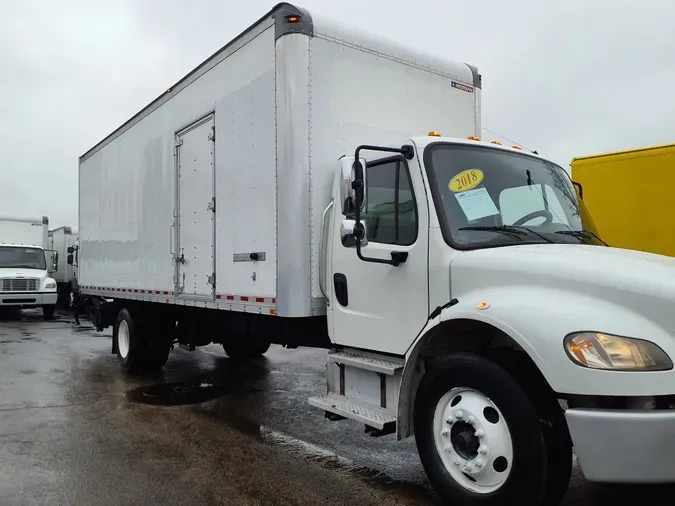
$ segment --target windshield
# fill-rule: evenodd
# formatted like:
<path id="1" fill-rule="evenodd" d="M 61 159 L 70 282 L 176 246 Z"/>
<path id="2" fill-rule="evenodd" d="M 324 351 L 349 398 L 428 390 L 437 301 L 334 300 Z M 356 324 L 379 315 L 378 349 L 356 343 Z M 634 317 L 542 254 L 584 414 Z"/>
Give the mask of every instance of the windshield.
<path id="1" fill-rule="evenodd" d="M 46 270 L 46 262 L 44 253 L 42 249 L 28 247 L 0 246 L 0 268 L 16 268 L 33 269 Z"/>
<path id="2" fill-rule="evenodd" d="M 468 249 L 528 243 L 581 243 L 597 245 L 603 244 L 587 210 L 577 194 L 567 173 L 559 166 L 536 157 L 482 146 L 438 143 L 426 147 L 425 162 L 444 236 L 449 244 L 459 249 Z"/>

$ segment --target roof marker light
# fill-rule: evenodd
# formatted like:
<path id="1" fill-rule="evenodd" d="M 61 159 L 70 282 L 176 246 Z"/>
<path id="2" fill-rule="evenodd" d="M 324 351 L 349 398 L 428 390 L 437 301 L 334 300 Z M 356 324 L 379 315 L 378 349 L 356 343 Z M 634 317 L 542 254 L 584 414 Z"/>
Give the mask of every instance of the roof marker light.
<path id="1" fill-rule="evenodd" d="M 441 134 L 437 131 L 430 131 L 428 134 L 428 136 L 435 137 L 441 137 Z"/>
<path id="2" fill-rule="evenodd" d="M 291 15 L 286 17 L 287 22 L 292 23 L 297 23 L 300 21 L 300 17 L 299 16 Z"/>
<path id="3" fill-rule="evenodd" d="M 513 149 L 522 150 L 522 147 L 515 145 L 512 146 Z"/>
<path id="4" fill-rule="evenodd" d="M 502 143 L 496 140 L 491 141 L 492 144 L 498 145 L 502 145 Z"/>
<path id="5" fill-rule="evenodd" d="M 468 140 L 478 141 L 480 140 L 479 137 L 475 136 L 470 136 L 469 135 Z"/>

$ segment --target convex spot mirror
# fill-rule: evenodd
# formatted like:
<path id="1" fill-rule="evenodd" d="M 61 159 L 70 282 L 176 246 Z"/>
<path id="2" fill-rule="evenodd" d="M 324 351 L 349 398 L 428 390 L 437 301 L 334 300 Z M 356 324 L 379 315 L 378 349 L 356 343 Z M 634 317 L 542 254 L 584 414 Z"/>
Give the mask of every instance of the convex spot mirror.
<path id="1" fill-rule="evenodd" d="M 356 247 L 358 238 L 360 238 L 361 246 L 366 246 L 368 243 L 365 223 L 360 222 L 357 228 L 356 225 L 355 220 L 348 219 L 341 222 L 341 242 L 344 247 L 352 248 Z"/>
<path id="2" fill-rule="evenodd" d="M 340 203 L 342 207 L 342 213 L 346 215 L 354 212 L 355 208 L 354 204 L 357 196 L 356 191 L 353 187 L 354 182 L 357 174 L 354 165 L 355 157 L 351 156 L 345 156 L 340 159 Z M 359 191 L 359 196 L 362 210 L 365 204 L 365 172 L 366 162 L 365 158 L 359 158 L 362 169 L 361 171 L 363 183 Z"/>

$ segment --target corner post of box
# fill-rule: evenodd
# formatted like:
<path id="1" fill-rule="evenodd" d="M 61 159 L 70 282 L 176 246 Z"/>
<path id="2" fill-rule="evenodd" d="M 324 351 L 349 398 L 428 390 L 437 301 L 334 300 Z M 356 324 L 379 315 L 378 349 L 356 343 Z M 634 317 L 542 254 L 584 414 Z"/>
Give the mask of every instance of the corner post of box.
<path id="1" fill-rule="evenodd" d="M 287 4 L 281 4 L 275 11 L 276 98 L 277 158 L 276 213 L 277 239 L 277 317 L 305 317 L 311 315 L 311 264 L 311 210 L 310 123 L 310 45 L 313 29 L 310 13 Z M 295 21 L 289 22 L 289 17 L 298 17 Z"/>

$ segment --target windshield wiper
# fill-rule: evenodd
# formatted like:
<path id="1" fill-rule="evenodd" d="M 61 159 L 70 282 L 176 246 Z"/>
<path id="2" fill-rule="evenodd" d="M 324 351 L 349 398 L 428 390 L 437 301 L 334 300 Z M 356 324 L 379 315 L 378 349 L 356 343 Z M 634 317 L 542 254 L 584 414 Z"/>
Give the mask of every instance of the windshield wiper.
<path id="1" fill-rule="evenodd" d="M 590 231 L 583 229 L 585 230 L 563 230 L 555 232 L 556 234 L 567 235 L 572 236 L 578 238 L 593 238 L 599 241 L 605 246 L 609 247 L 609 245 L 596 234 Z"/>
<path id="2" fill-rule="evenodd" d="M 471 226 L 458 228 L 458 230 L 467 230 L 490 231 L 501 232 L 517 238 L 522 241 L 525 240 L 521 237 L 524 235 L 532 234 L 538 237 L 548 243 L 554 243 L 554 241 L 535 231 L 527 227 L 510 225 L 503 225 L 499 226 Z"/>

